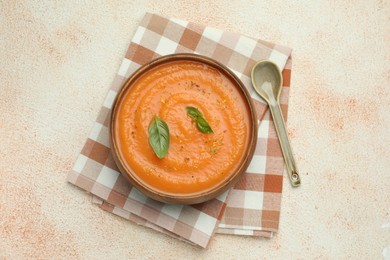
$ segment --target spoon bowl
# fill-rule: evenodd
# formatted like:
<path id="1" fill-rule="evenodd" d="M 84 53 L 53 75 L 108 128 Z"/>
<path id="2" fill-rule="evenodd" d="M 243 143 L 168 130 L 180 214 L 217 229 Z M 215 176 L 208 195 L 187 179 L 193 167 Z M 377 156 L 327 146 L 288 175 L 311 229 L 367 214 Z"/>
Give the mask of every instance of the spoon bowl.
<path id="1" fill-rule="evenodd" d="M 287 134 L 283 116 L 279 103 L 279 99 L 282 87 L 282 75 L 277 65 L 269 60 L 264 60 L 256 63 L 252 70 L 251 77 L 254 88 L 259 95 L 268 103 L 279 140 L 285 161 L 288 174 L 292 185 L 295 186 L 300 186 L 300 179 Z"/>
<path id="2" fill-rule="evenodd" d="M 269 61 L 261 61 L 256 63 L 252 71 L 252 79 L 253 85 L 257 93 L 268 103 L 274 99 L 279 102 L 279 97 L 281 92 L 282 86 L 282 76 L 280 71 L 276 64 Z"/>

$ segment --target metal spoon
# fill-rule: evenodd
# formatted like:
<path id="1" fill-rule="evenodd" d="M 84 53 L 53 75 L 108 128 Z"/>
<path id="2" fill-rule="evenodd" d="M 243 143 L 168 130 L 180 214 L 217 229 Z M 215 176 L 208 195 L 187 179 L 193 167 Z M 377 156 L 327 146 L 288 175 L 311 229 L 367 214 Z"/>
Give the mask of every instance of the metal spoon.
<path id="1" fill-rule="evenodd" d="M 283 116 L 280 108 L 279 99 L 282 88 L 282 76 L 277 64 L 267 60 L 262 60 L 255 64 L 252 70 L 251 77 L 254 88 L 259 95 L 268 103 L 272 116 L 284 157 L 287 169 L 292 186 L 300 186 L 300 179 L 289 141 L 287 134 Z"/>

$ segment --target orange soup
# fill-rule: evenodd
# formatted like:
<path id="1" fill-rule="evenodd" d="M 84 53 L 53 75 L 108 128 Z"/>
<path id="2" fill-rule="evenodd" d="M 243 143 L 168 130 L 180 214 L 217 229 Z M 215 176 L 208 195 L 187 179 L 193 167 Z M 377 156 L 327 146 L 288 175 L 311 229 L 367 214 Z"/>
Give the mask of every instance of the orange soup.
<path id="1" fill-rule="evenodd" d="M 218 70 L 208 65 L 193 60 L 176 60 L 153 68 L 140 76 L 129 88 L 118 105 L 118 112 L 115 124 L 115 131 L 119 153 L 128 168 L 135 174 L 138 181 L 161 192 L 175 194 L 191 194 L 215 187 L 227 180 L 231 174 L 236 171 L 246 154 L 249 143 L 249 134 L 251 130 L 249 108 L 242 93 L 235 83 Z M 167 153 L 164 158 L 159 159 L 154 152 L 149 142 L 148 127 L 156 115 L 167 123 L 170 133 L 170 145 Z M 201 113 L 212 129 L 214 133 L 205 134 L 198 130 L 193 119 L 188 115 L 185 108 L 189 106 L 197 108 Z"/>

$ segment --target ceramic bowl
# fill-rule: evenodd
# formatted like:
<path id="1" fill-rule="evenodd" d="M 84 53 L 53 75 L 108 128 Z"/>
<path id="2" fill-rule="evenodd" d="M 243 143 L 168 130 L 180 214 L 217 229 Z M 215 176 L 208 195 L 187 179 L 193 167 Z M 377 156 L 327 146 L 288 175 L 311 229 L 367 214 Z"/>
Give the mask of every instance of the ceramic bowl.
<path id="1" fill-rule="evenodd" d="M 133 186 L 146 195 L 154 199 L 165 203 L 178 204 L 197 204 L 214 198 L 231 188 L 240 178 L 247 168 L 253 156 L 256 144 L 257 136 L 257 119 L 254 105 L 249 93 L 244 85 L 236 75 L 224 65 L 210 58 L 204 56 L 192 54 L 174 54 L 161 57 L 151 61 L 141 67 L 135 72 L 130 77 L 124 84 L 117 96 L 114 102 L 111 116 L 110 135 L 111 146 L 114 159 L 118 167 L 122 174 Z M 126 94 L 140 77 L 151 70 L 174 61 L 192 61 L 212 67 L 222 74 L 232 82 L 235 88 L 240 94 L 246 107 L 245 111 L 249 118 L 248 122 L 247 143 L 243 151 L 243 155 L 234 171 L 229 174 L 222 182 L 215 186 L 196 192 L 188 194 L 165 192 L 156 189 L 144 181 L 140 175 L 134 170 L 129 165 L 122 153 L 119 145 L 121 136 L 117 133 L 119 108 Z M 150 145 L 146 142 L 145 145 Z"/>

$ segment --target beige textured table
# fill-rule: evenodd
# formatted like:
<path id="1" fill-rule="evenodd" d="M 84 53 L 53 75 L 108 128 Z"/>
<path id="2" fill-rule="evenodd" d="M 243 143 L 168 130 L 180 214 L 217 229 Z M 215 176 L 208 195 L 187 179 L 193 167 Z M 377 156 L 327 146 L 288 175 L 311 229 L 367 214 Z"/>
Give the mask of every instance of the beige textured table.
<path id="1" fill-rule="evenodd" d="M 346 259 L 373 259 L 390 258 L 390 6 L 390 2 L 382 0 L 364 1 L 285 1 L 227 1 L 108 1 L 104 3 L 82 1 L 48 1 L 44 3 L 36 1 L 0 1 L 0 258 L 61 258 L 104 259 L 143 258 L 278 259 L 293 258 Z M 285 175 L 280 228 L 279 233 L 272 239 L 216 235 L 207 250 L 203 250 L 134 224 L 104 211 L 92 204 L 90 196 L 66 182 L 66 177 L 90 130 L 138 23 L 146 11 L 188 20 L 278 43 L 292 47 L 294 60 L 288 129 L 302 177 L 302 187 L 293 190 Z"/>

